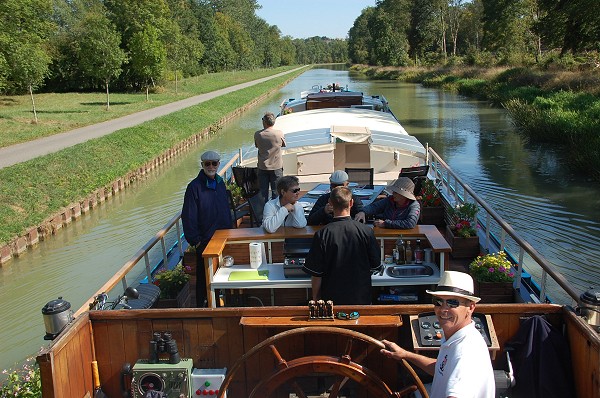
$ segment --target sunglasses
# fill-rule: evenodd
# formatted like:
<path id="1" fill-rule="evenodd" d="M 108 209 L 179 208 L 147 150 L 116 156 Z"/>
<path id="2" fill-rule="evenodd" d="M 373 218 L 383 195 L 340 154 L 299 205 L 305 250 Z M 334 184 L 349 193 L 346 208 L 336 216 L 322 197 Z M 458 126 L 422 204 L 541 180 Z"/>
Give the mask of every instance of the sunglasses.
<path id="1" fill-rule="evenodd" d="M 443 299 L 436 297 L 432 297 L 432 302 L 436 307 L 439 306 L 439 307 L 443 306 L 444 302 L 445 302 L 448 307 L 451 308 L 456 308 L 460 306 L 461 302 L 457 299 Z"/>
<path id="2" fill-rule="evenodd" d="M 290 191 L 295 194 L 299 192 L 300 192 L 301 189 L 299 188 L 294 188 L 296 189 L 291 189 Z"/>
<path id="3" fill-rule="evenodd" d="M 336 315 L 337 319 L 344 320 L 353 320 L 358 319 L 360 315 L 359 314 L 357 311 L 354 311 L 348 314 L 344 312 L 338 312 Z"/>
<path id="4" fill-rule="evenodd" d="M 219 165 L 219 161 L 205 161 L 204 164 L 205 167 L 208 167 L 212 165 L 213 167 L 217 167 Z"/>

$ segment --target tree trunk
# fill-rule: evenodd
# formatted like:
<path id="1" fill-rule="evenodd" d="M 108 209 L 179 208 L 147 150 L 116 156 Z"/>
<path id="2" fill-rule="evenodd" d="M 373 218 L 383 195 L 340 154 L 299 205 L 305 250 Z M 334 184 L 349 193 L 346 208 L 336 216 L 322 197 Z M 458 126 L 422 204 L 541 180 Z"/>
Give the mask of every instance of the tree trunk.
<path id="1" fill-rule="evenodd" d="M 444 57 L 445 60 L 447 56 L 446 41 L 446 30 L 445 21 L 442 8 L 441 10 L 440 8 L 440 20 L 441 24 L 442 36 L 441 41 L 442 39 L 441 47 Z"/>
<path id="2" fill-rule="evenodd" d="M 146 100 L 148 103 L 149 99 L 149 85 L 147 85 L 146 88 Z"/>
<path id="3" fill-rule="evenodd" d="M 176 94 L 178 94 L 178 72 L 176 68 L 175 72 L 175 76 L 176 90 Z"/>
<path id="4" fill-rule="evenodd" d="M 453 56 L 456 56 L 457 44 L 457 36 L 458 32 L 457 30 L 453 37 Z"/>
<path id="5" fill-rule="evenodd" d="M 105 81 L 106 93 L 106 110 L 108 111 L 110 109 L 109 92 L 109 85 L 108 81 Z"/>
<path id="6" fill-rule="evenodd" d="M 35 124 L 39 123 L 38 122 L 38 120 L 36 110 L 35 103 L 33 95 L 32 85 L 30 83 L 29 88 L 29 90 L 32 103 L 32 109 L 33 111 Z"/>

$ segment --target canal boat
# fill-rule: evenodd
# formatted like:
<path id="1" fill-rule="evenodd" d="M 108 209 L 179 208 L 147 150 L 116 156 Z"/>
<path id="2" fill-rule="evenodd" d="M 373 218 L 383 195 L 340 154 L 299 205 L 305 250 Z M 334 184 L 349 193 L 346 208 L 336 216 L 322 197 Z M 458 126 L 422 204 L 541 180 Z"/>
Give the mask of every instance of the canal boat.
<path id="1" fill-rule="evenodd" d="M 379 354 L 382 339 L 391 340 L 410 350 L 435 355 L 437 346 L 425 338 L 422 321 L 434 311 L 425 291 L 437 283 L 443 270 L 464 266 L 464 262 L 452 257 L 452 249 L 437 226 L 425 225 L 402 231 L 373 228 L 384 258 L 393 248 L 400 232 L 405 240 L 417 240 L 432 253 L 426 264 L 403 266 L 384 264 L 383 272 L 373 275 L 375 304 L 370 306 L 309 306 L 310 278 L 284 272 L 290 241 L 308 240 L 319 227 L 287 228 L 268 235 L 261 227 L 243 227 L 217 231 L 202 254 L 209 308 L 130 309 L 90 311 L 90 303 L 103 292 L 119 298 L 126 288 L 150 282 L 154 271 L 150 253 L 158 248 L 161 267 L 168 267 L 185 257 L 186 247 L 179 214 L 172 219 L 74 314 L 74 318 L 36 358 L 41 368 L 43 397 L 79 398 L 94 395 L 94 388 L 100 385 L 107 396 L 147 397 L 155 390 L 167 397 L 223 396 L 232 397 L 278 397 L 343 396 L 388 397 L 408 396 L 418 390 L 421 396 L 428 396 L 422 383 L 428 379 L 405 363 L 395 362 Z M 284 173 L 298 175 L 306 191 L 305 202 L 334 169 L 372 169 L 372 182 L 355 187 L 366 201 L 374 200 L 375 190 L 408 170 L 426 170 L 449 207 L 471 202 L 479 204 L 478 233 L 480 252 L 507 251 L 515 269 L 512 303 L 477 304 L 478 322 L 485 335 L 501 392 L 510 396 L 512 389 L 538 385 L 541 374 L 527 379 L 512 373 L 507 348 L 529 319 L 542 319 L 558 333 L 569 353 L 568 380 L 573 396 L 600 398 L 600 339 L 594 305 L 582 307 L 579 293 L 550 264 L 455 174 L 433 149 L 424 146 L 408 134 L 391 113 L 363 107 L 334 107 L 323 100 L 324 108 L 282 112 L 274 126 L 285 132 Z M 250 149 L 235 156 L 219 172 L 230 181 L 233 167 L 256 165 L 255 151 Z M 263 250 L 257 265 L 251 255 L 257 244 Z M 93 363 L 97 364 L 98 377 L 94 377 Z M 225 261 L 229 257 L 235 258 L 233 266 Z M 553 347 L 542 341 L 544 351 Z"/>
<path id="2" fill-rule="evenodd" d="M 369 95 L 362 92 L 354 91 L 349 90 L 347 86 L 345 88 L 336 83 L 332 83 L 324 87 L 320 85 L 315 85 L 309 90 L 300 92 L 300 98 L 290 98 L 282 102 L 280 106 L 280 115 L 284 115 L 313 109 L 336 108 L 346 107 L 347 108 L 358 108 L 374 110 L 381 112 L 392 113 L 387 100 L 383 95 Z"/>

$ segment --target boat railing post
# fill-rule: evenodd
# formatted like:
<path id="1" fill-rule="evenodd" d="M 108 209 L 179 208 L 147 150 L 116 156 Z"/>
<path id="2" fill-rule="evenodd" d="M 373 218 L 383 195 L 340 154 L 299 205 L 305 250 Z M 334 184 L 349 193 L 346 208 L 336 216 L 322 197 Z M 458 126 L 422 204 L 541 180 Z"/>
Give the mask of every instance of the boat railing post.
<path id="1" fill-rule="evenodd" d="M 503 228 L 501 228 L 501 233 L 500 246 L 500 250 L 503 251 L 505 250 L 506 238 L 506 230 Z"/>
<path id="2" fill-rule="evenodd" d="M 540 295 L 540 300 L 543 304 L 546 300 L 547 274 L 546 270 L 542 268 L 541 288 Z"/>
<path id="3" fill-rule="evenodd" d="M 486 253 L 490 253 L 490 240 L 491 220 L 491 216 L 487 211 L 486 213 L 486 222 L 485 241 L 485 245 Z"/>
<path id="4" fill-rule="evenodd" d="M 152 279 L 150 263 L 148 253 L 148 251 L 147 250 L 144 254 L 145 265 L 147 278 L 148 279 L 148 283 L 152 283 Z"/>
<path id="5" fill-rule="evenodd" d="M 123 289 L 124 292 L 127 289 L 128 285 L 126 275 L 121 279 L 121 281 Z"/>
<path id="6" fill-rule="evenodd" d="M 162 237 L 160 238 L 162 251 L 164 264 L 166 266 L 168 263 L 168 259 L 164 237 Z"/>
<path id="7" fill-rule="evenodd" d="M 178 247 L 180 255 L 180 257 L 183 256 L 183 247 L 181 235 L 180 219 L 176 222 L 176 231 L 178 239 Z"/>
<path id="8" fill-rule="evenodd" d="M 520 247 L 517 274 L 517 283 L 515 287 L 517 289 L 519 289 L 521 285 L 522 281 L 523 261 L 525 252 L 523 247 Z"/>

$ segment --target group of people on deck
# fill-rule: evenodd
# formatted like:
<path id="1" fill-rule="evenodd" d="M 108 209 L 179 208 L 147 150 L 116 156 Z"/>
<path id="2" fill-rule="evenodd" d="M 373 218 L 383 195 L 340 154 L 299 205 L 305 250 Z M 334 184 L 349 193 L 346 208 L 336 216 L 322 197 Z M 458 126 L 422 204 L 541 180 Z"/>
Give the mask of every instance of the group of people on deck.
<path id="1" fill-rule="evenodd" d="M 261 191 L 266 201 L 263 212 L 262 226 L 267 232 L 272 233 L 283 227 L 303 228 L 307 225 L 325 225 L 314 234 L 309 253 L 305 260 L 304 271 L 311 276 L 312 300 L 331 300 L 337 305 L 345 304 L 352 305 L 371 304 L 371 273 L 381 266 L 380 248 L 372 228 L 364 223 L 366 218 L 376 216 L 372 225 L 383 228 L 409 229 L 415 227 L 419 218 L 420 205 L 414 194 L 414 183 L 408 178 L 402 176 L 387 186 L 388 196 L 364 206 L 348 187 L 348 173 L 339 169 L 330 175 L 330 192 L 320 196 L 307 218 L 299 201 L 301 188 L 296 176 L 284 176 L 281 149 L 285 144 L 284 134 L 273 128 L 275 115 L 268 113 L 262 118 L 263 128 L 255 133 L 255 144 L 258 149 L 258 174 Z M 407 359 L 434 377 L 430 397 L 494 397 L 493 373 L 486 345 L 471 321 L 471 316 L 479 299 L 473 295 L 473 281 L 467 273 L 445 271 L 436 291 L 426 291 L 433 296 L 434 309 L 446 337 L 437 360 L 406 351 L 394 343 L 384 340 L 386 348 L 381 350 L 383 355 L 397 359 Z M 220 155 L 212 150 L 201 155 L 201 169 L 197 177 L 190 182 L 185 193 L 182 214 L 182 220 L 185 238 L 197 250 L 198 264 L 202 264 L 202 253 L 216 230 L 232 228 L 233 223 L 225 183 L 217 173 L 220 162 Z M 204 271 L 197 273 L 196 297 L 198 308 L 206 305 L 206 280 Z"/>

